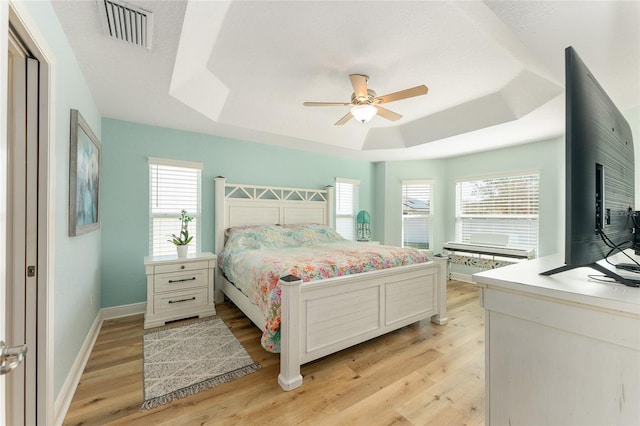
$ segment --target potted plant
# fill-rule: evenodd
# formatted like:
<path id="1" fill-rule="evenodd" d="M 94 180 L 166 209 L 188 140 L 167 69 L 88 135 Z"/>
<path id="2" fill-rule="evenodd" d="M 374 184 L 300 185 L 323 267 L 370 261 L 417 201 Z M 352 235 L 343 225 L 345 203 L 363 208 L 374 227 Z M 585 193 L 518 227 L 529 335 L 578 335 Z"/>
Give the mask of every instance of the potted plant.
<path id="1" fill-rule="evenodd" d="M 179 235 L 173 234 L 171 235 L 172 239 L 166 241 L 172 242 L 176 246 L 177 250 L 178 257 L 182 258 L 186 257 L 188 249 L 188 244 L 192 241 L 193 237 L 189 235 L 188 228 L 188 223 L 194 219 L 186 213 L 188 212 L 184 208 L 181 212 L 180 220 L 181 222 L 181 229 Z"/>

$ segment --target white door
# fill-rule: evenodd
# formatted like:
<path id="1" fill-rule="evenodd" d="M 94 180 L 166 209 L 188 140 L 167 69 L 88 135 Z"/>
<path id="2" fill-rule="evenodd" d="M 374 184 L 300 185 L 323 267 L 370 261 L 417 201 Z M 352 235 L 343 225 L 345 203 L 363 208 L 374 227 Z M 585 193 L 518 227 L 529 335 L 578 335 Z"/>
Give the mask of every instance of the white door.
<path id="1" fill-rule="evenodd" d="M 8 41 L 8 65 L 6 187 L 6 242 L 3 247 L 6 265 L 6 297 L 4 305 L 7 309 L 6 322 L 7 356 L 3 364 L 7 373 L 6 418 L 7 424 L 36 424 L 36 401 L 37 383 L 36 379 L 37 343 L 37 231 L 38 109 L 38 61 L 30 57 L 28 51 L 10 31 Z M 25 347 L 30 347 L 30 353 L 25 353 Z"/>

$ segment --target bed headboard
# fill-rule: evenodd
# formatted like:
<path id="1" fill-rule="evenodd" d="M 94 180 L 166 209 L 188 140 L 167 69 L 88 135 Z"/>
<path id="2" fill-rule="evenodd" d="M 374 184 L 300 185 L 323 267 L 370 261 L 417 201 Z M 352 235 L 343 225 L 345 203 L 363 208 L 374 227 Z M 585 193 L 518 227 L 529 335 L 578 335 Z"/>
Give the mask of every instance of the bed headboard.
<path id="1" fill-rule="evenodd" d="M 215 231 L 216 235 L 215 246 L 216 253 L 221 253 L 225 240 L 225 231 L 228 227 L 247 225 L 293 224 L 306 223 L 318 223 L 333 227 L 334 217 L 333 213 L 334 193 L 334 187 L 328 186 L 324 189 L 309 189 L 278 187 L 227 183 L 225 177 L 215 177 Z"/>

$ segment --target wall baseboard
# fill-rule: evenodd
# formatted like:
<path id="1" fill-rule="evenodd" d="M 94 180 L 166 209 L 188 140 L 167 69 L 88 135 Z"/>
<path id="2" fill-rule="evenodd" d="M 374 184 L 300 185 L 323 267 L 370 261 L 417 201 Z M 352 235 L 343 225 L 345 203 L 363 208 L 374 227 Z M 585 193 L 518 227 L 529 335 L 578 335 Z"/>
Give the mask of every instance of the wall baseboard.
<path id="1" fill-rule="evenodd" d="M 54 403 L 54 425 L 62 425 L 84 370 L 96 341 L 104 320 L 112 319 L 144 313 L 146 310 L 146 302 L 132 304 L 113 307 L 103 308 L 99 311 L 90 329 L 63 385 Z"/>
<path id="2" fill-rule="evenodd" d="M 64 383 L 54 403 L 54 425 L 62 425 L 65 417 L 74 395 L 76 389 L 78 385 L 85 367 L 95 343 L 103 322 L 101 312 L 98 313 L 87 335 Z"/>
<path id="3" fill-rule="evenodd" d="M 473 275 L 468 274 L 464 274 L 456 272 L 451 272 L 450 277 L 450 279 L 460 281 L 471 283 L 473 283 L 472 276 Z"/>
<path id="4" fill-rule="evenodd" d="M 105 320 L 119 318 L 139 314 L 145 313 L 146 309 L 146 302 L 139 302 L 139 303 L 103 308 L 101 309 L 102 319 Z"/>

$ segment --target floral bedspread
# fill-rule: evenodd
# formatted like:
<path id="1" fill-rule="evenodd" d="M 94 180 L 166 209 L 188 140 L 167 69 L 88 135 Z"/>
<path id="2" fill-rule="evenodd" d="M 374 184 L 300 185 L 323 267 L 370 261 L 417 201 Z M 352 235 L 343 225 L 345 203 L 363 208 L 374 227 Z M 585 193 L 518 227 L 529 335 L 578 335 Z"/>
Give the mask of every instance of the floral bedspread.
<path id="1" fill-rule="evenodd" d="M 266 321 L 261 341 L 263 347 L 269 352 L 280 352 L 280 333 L 281 293 L 279 283 L 279 278 L 290 274 L 300 278 L 305 282 L 387 268 L 425 262 L 429 260 L 425 254 L 416 250 L 391 246 L 356 243 L 344 239 L 332 229 L 319 225 L 288 225 L 284 226 L 249 227 L 232 228 L 228 233 L 229 237 L 219 262 L 227 277 L 231 281 L 265 312 Z"/>

